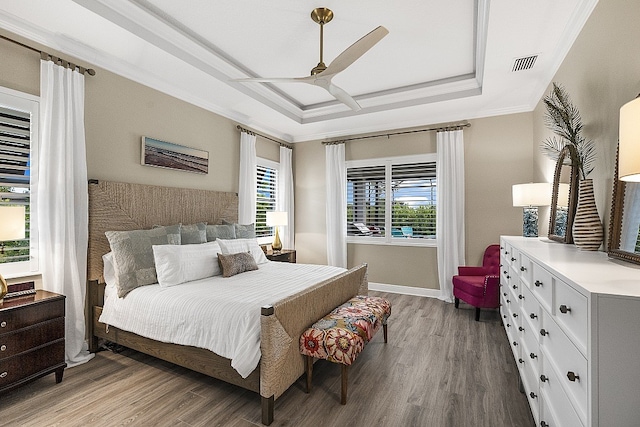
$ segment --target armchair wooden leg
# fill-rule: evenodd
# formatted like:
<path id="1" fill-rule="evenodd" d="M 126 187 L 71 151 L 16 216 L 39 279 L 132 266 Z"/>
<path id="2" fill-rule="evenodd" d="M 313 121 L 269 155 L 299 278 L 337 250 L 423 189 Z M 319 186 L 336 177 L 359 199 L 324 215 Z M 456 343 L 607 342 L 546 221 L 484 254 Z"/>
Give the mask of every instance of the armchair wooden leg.
<path id="1" fill-rule="evenodd" d="M 454 298 L 454 305 L 456 309 L 459 308 L 459 298 L 455 297 L 457 298 Z"/>
<path id="2" fill-rule="evenodd" d="M 475 316 L 475 320 L 478 321 L 479 321 L 480 317 L 480 310 L 482 310 L 478 307 L 476 307 Z"/>

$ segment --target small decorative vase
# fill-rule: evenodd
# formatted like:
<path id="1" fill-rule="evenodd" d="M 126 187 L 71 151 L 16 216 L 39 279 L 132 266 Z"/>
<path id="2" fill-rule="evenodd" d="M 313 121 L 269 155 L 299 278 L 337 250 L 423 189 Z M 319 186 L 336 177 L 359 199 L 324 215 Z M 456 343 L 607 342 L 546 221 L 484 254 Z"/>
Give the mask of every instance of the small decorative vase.
<path id="1" fill-rule="evenodd" d="M 603 227 L 598 214 L 594 196 L 592 178 L 579 181 L 578 203 L 572 229 L 573 233 L 573 238 L 575 246 L 582 250 L 597 251 L 603 240 Z"/>

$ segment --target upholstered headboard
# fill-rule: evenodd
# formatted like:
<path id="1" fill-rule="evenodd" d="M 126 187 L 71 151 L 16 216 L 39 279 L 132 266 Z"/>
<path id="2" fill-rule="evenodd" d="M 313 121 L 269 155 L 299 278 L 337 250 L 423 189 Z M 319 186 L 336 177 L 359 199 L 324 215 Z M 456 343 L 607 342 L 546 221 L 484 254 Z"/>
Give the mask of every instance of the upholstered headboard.
<path id="1" fill-rule="evenodd" d="M 232 222 L 237 222 L 238 197 L 236 193 L 157 186 L 115 182 L 90 180 L 89 185 L 89 231 L 88 254 L 88 280 L 98 280 L 102 282 L 103 268 L 102 256 L 110 251 L 109 244 L 104 232 L 111 230 L 118 231 L 124 230 L 149 229 L 155 225 L 190 224 L 201 222 L 218 225 L 223 219 Z"/>

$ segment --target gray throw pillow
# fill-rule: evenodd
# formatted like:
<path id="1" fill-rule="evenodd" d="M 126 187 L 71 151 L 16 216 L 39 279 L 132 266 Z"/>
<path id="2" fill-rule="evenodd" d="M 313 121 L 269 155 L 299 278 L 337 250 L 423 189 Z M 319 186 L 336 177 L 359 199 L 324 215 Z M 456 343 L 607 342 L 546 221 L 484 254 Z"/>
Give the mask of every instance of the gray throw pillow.
<path id="1" fill-rule="evenodd" d="M 243 224 L 233 223 L 235 230 L 235 238 L 240 239 L 251 239 L 256 238 L 255 229 L 254 223 L 248 224 Z M 223 224 L 232 224 L 225 220 L 222 220 Z"/>
<path id="2" fill-rule="evenodd" d="M 180 225 L 164 227 L 159 227 L 148 230 L 108 231 L 105 234 L 109 242 L 114 257 L 117 280 L 117 292 L 119 297 L 123 297 L 132 290 L 140 286 L 152 284 L 157 282 L 157 278 L 152 245 L 181 244 Z"/>
<path id="3" fill-rule="evenodd" d="M 199 244 L 207 242 L 207 226 L 205 222 L 187 225 L 181 225 L 180 233 L 181 235 L 181 245 L 190 244 Z"/>
<path id="4" fill-rule="evenodd" d="M 227 240 L 236 238 L 235 230 L 234 226 L 229 224 L 223 225 L 206 225 L 206 239 L 208 243 L 217 239 L 223 239 Z"/>
<path id="5" fill-rule="evenodd" d="M 243 272 L 257 270 L 259 269 L 252 254 L 248 252 L 240 252 L 238 253 L 228 255 L 218 254 L 218 261 L 223 277 L 230 277 Z"/>

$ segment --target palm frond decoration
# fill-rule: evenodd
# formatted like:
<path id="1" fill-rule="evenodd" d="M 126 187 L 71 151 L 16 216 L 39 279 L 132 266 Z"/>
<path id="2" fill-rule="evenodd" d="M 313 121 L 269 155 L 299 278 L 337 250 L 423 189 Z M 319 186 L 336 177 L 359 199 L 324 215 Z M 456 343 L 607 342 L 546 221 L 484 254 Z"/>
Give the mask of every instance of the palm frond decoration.
<path id="1" fill-rule="evenodd" d="M 542 153 L 556 162 L 560 153 L 566 144 L 571 144 L 576 148 L 577 158 L 571 160 L 578 165 L 580 179 L 584 179 L 593 171 L 596 153 L 595 141 L 585 139 L 582 134 L 583 126 L 581 117 L 578 109 L 572 102 L 566 90 L 554 81 L 552 91 L 542 99 L 546 108 L 544 119 L 545 126 L 557 135 L 549 138 L 542 142 L 541 149 Z"/>

